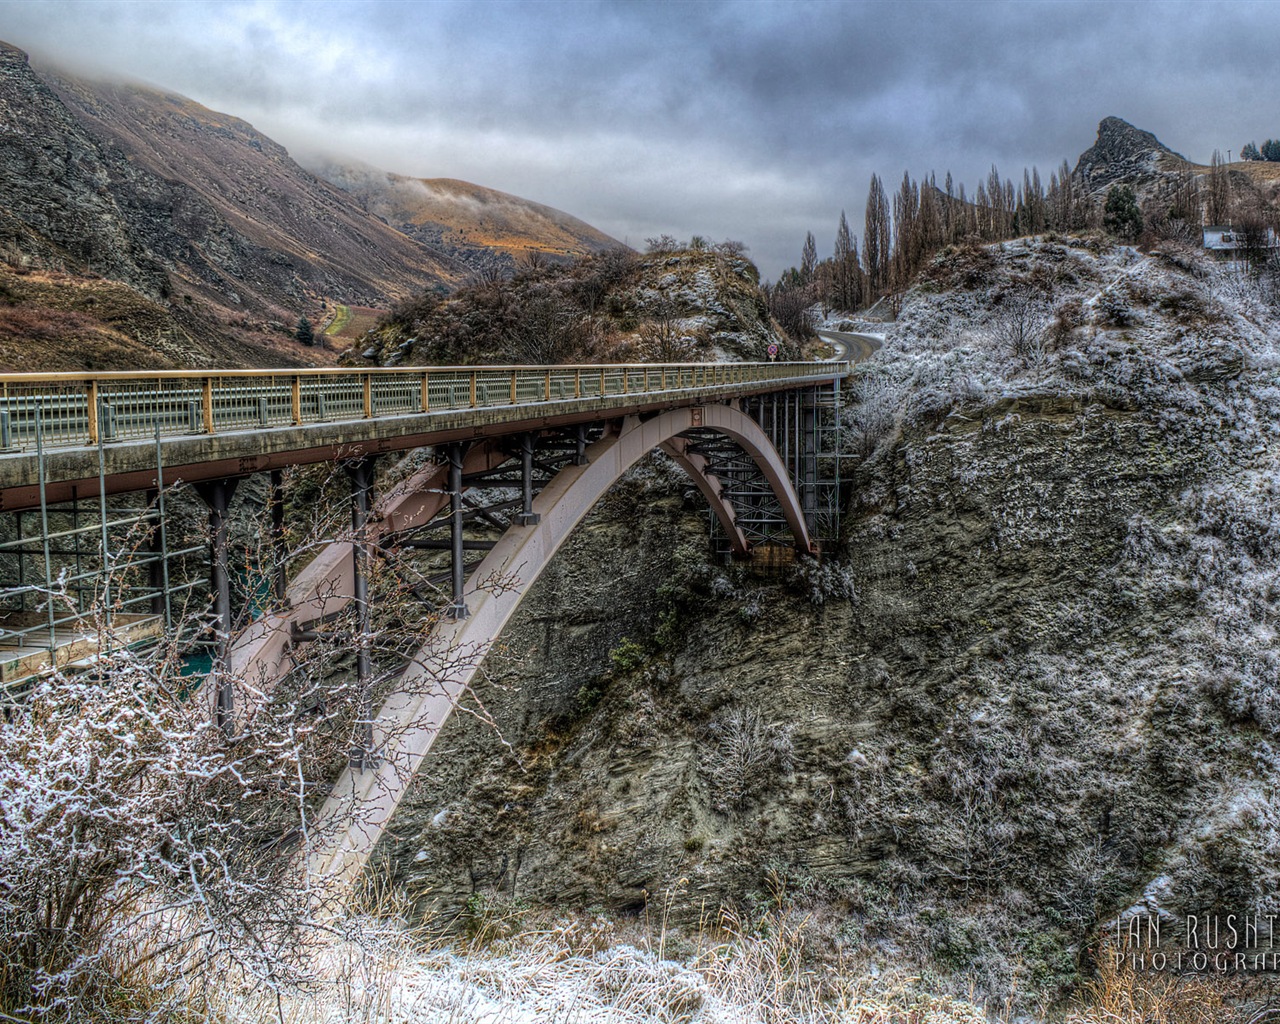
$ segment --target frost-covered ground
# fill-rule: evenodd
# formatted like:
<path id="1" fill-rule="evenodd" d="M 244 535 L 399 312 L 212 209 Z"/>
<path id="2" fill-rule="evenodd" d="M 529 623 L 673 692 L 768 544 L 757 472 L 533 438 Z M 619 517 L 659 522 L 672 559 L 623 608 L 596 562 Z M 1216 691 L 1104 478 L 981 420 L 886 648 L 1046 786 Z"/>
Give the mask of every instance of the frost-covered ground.
<path id="1" fill-rule="evenodd" d="M 664 957 L 660 942 L 600 942 L 599 921 L 585 925 L 564 923 L 548 931 L 528 934 L 484 948 L 422 948 L 404 933 L 380 924 L 365 925 L 361 939 L 328 941 L 318 952 L 318 983 L 306 997 L 288 996 L 277 1011 L 273 997 L 262 993 L 233 995 L 222 1010 L 228 1021 L 259 1020 L 264 1013 L 292 1024 L 463 1024 L 666 1024 L 764 1024 L 768 1022 L 889 1024 L 899 1021 L 927 1021 L 931 1024 L 976 1024 L 985 1020 L 972 1005 L 954 999 L 925 997 L 912 989 L 908 978 L 897 984 L 875 979 L 834 978 L 831 972 L 815 973 L 802 964 L 784 926 L 776 935 L 705 945 L 699 952 L 678 959 Z"/>
<path id="2" fill-rule="evenodd" d="M 1022 239 L 993 246 L 959 249 L 939 257 L 920 286 L 912 290 L 896 323 L 871 325 L 834 317 L 826 326 L 847 330 L 873 329 L 888 336 L 885 348 L 864 371 L 858 386 L 866 396 L 881 395 L 910 420 L 960 404 L 1034 395 L 1073 395 L 1088 399 L 1136 401 L 1147 407 L 1167 406 L 1170 419 L 1230 415 L 1238 429 L 1269 437 L 1280 431 L 1280 425 L 1265 422 L 1276 410 L 1245 394 L 1251 380 L 1260 381 L 1276 369 L 1277 313 L 1230 265 L 1211 262 L 1198 253 L 1178 250 L 1146 256 L 1129 247 Z M 1206 380 L 1239 374 L 1247 354 L 1249 372 L 1230 409 L 1206 397 L 1198 386 Z"/>

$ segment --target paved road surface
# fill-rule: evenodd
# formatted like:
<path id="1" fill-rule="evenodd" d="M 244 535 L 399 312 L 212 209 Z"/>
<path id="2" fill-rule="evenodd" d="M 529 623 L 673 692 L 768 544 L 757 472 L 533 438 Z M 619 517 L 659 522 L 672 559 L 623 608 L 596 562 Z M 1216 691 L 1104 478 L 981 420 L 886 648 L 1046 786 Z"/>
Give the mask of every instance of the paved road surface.
<path id="1" fill-rule="evenodd" d="M 864 361 L 880 349 L 883 343 L 883 337 L 871 334 L 838 332 L 827 330 L 818 330 L 818 336 L 832 346 L 836 353 L 827 361 L 839 361 L 846 360 L 854 362 Z"/>

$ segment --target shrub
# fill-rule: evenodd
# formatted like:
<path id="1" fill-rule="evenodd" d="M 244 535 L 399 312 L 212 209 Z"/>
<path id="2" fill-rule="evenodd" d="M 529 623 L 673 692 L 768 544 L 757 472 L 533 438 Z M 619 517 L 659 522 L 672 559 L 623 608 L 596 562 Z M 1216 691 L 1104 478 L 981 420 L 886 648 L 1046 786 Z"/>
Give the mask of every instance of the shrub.
<path id="1" fill-rule="evenodd" d="M 35 689 L 28 704 L 0 727 L 0 790 L 6 794 L 0 835 L 0 1007 L 11 1019 L 54 1012 L 72 1019 L 92 1016 L 104 1003 L 118 997 L 119 982 L 144 960 L 137 941 L 184 920 L 197 919 L 174 944 L 189 951 L 190 976 L 166 979 L 173 984 L 188 981 L 210 967 L 236 964 L 252 976 L 283 981 L 295 974 L 306 894 L 289 883 L 289 863 L 255 849 L 252 809 L 264 779 L 224 748 L 222 734 L 209 726 L 203 701 L 182 700 L 157 669 L 124 650 L 103 658 L 99 673 L 47 679 Z"/>
<path id="2" fill-rule="evenodd" d="M 631 672 L 643 665 L 647 659 L 647 652 L 641 644 L 629 638 L 623 638 L 619 645 L 610 652 L 610 659 L 616 671 L 623 673 Z"/>

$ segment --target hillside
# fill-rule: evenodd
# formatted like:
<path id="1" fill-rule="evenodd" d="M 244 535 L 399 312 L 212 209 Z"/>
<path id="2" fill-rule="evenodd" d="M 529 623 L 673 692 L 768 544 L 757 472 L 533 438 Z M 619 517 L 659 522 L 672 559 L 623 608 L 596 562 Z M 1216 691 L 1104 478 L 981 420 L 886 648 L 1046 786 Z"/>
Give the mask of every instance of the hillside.
<path id="1" fill-rule="evenodd" d="M 360 206 L 405 234 L 475 270 L 494 268 L 509 270 L 528 260 L 531 253 L 559 261 L 622 247 L 620 243 L 582 221 L 556 209 L 492 189 L 453 179 L 418 179 L 381 171 L 361 164 L 326 162 L 316 165 L 315 172 L 353 197 Z"/>
<path id="2" fill-rule="evenodd" d="M 573 265 L 549 264 L 522 268 L 509 277 L 493 276 L 464 287 L 445 299 L 428 292 L 413 302 L 401 304 L 353 349 L 352 357 L 380 365 L 543 363 L 763 359 L 771 342 L 795 351 L 771 319 L 755 266 L 734 246 L 702 246 L 641 254 L 615 248 L 583 258 Z"/>
<path id="3" fill-rule="evenodd" d="M 875 357 L 858 375 L 846 430 L 854 467 L 841 571 L 786 582 L 705 563 L 703 512 L 659 459 L 609 496 L 539 583 L 507 632 L 479 697 L 501 736 L 478 715 L 452 718 L 381 855 L 424 912 L 453 912 L 475 891 L 507 906 L 633 910 L 660 893 L 665 913 L 692 929 L 725 907 L 743 922 L 776 906 L 804 936 L 809 954 L 856 978 L 923 979 L 926 986 L 1039 1017 L 1091 969 L 1089 949 L 1118 914 L 1246 912 L 1274 891 L 1277 842 L 1274 620 L 1279 613 L 1276 423 L 1280 421 L 1280 321 L 1258 294 L 1188 249 L 1143 256 L 1125 247 L 1068 239 L 949 249 L 932 263 Z"/>
<path id="4" fill-rule="evenodd" d="M 0 370 L 34 368 L 14 355 L 16 340 L 30 337 L 35 368 L 58 369 L 293 365 L 332 362 L 356 328 L 399 301 L 427 292 L 445 293 L 483 266 L 507 267 L 535 252 L 556 259 L 617 247 L 615 242 L 567 214 L 463 182 L 418 182 L 386 176 L 384 197 L 370 186 L 362 197 L 344 191 L 299 166 L 285 149 L 244 122 L 177 95 L 137 83 L 90 81 L 52 67 L 33 67 L 23 51 L 0 42 Z M 314 348 L 294 343 L 291 333 L 300 315 L 335 329 Z M 398 216 L 409 235 L 386 222 Z"/>
<path id="5" fill-rule="evenodd" d="M 145 203 L 136 211 L 135 227 L 142 229 L 149 244 L 195 287 L 201 287 L 248 308 L 295 307 L 320 298 L 365 305 L 458 280 L 464 269 L 406 238 L 345 200 L 344 195 L 294 162 L 284 148 L 237 118 L 207 109 L 184 97 L 139 85 L 86 81 L 59 71 L 42 72 L 61 100 L 97 141 L 122 154 L 132 167 L 163 181 L 180 183 L 181 192 L 160 209 Z"/>
<path id="6" fill-rule="evenodd" d="M 1148 219 L 1161 220 L 1168 216 L 1189 221 L 1187 239 L 1197 238 L 1201 219 L 1207 225 L 1213 218 L 1214 167 L 1194 162 L 1168 148 L 1152 134 L 1114 116 L 1101 120 L 1094 145 L 1080 155 L 1072 176 L 1085 193 L 1101 203 L 1112 185 L 1123 184 L 1132 187 Z M 1240 161 L 1219 166 L 1221 194 L 1219 220 L 1236 222 L 1255 217 L 1274 221 L 1280 214 L 1280 165 L 1259 161 Z"/>
<path id="7" fill-rule="evenodd" d="M 156 232 L 140 228 L 144 197 L 150 195 L 158 211 L 180 199 L 180 187 L 134 170 L 120 153 L 102 146 L 30 67 L 24 52 L 0 44 L 0 296 L 0 334 L 4 369 L 60 369 L 227 365 L 295 364 L 305 357 L 280 336 L 255 326 L 239 311 L 236 324 L 218 323 L 218 307 L 184 292 L 163 255 L 150 247 Z"/>

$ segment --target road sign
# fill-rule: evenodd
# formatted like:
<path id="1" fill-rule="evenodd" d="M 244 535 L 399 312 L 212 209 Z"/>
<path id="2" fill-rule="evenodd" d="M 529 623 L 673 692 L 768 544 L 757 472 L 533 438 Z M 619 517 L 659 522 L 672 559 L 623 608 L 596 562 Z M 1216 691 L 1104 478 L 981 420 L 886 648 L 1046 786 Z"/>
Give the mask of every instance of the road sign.
<path id="1" fill-rule="evenodd" d="M 767 350 L 768 355 L 771 360 L 776 358 L 779 351 L 779 346 L 775 343 L 768 345 Z"/>

